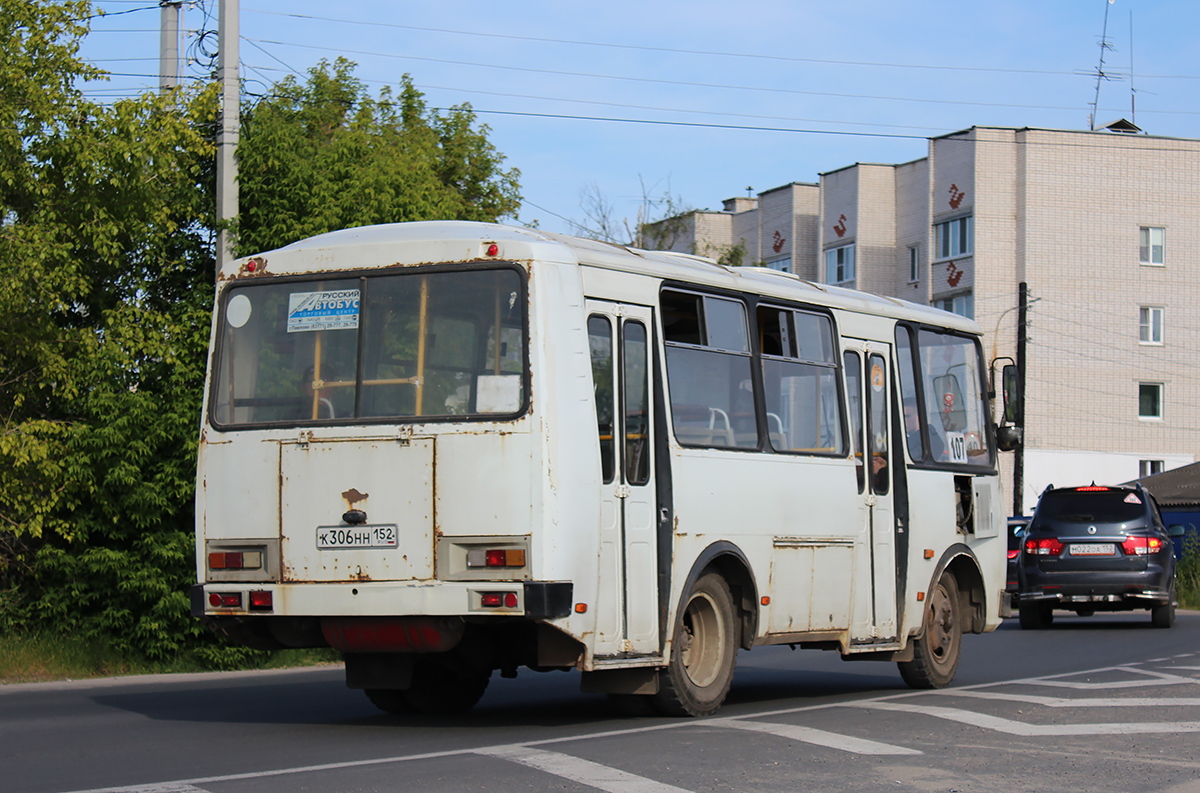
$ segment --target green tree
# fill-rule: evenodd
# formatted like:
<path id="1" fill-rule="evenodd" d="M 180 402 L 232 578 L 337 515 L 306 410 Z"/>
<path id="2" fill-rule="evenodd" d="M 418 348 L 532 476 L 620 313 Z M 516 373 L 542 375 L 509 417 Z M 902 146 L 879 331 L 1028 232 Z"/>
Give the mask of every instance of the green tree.
<path id="1" fill-rule="evenodd" d="M 90 103 L 76 86 L 99 75 L 76 56 L 91 10 L 88 2 L 0 0 L 0 406 L 0 628 L 51 628 L 109 640 L 129 652 L 160 656 L 177 649 L 199 632 L 187 618 L 186 587 L 193 561 L 190 538 L 196 426 L 214 278 L 212 251 L 215 90 L 201 89 L 123 101 L 107 107 Z"/>
<path id="2" fill-rule="evenodd" d="M 214 283 L 216 85 L 182 89 L 102 106 L 88 101 L 77 86 L 102 75 L 77 58 L 91 8 L 87 0 L 0 0 L 0 631 L 62 631 L 95 640 L 126 654 L 157 659 L 191 649 L 218 666 L 243 657 L 245 651 L 218 644 L 188 612 L 188 587 L 194 580 L 193 504 L 198 425 Z M 516 211 L 517 170 L 501 170 L 502 159 L 467 108 L 432 114 L 406 77 L 399 101 L 368 98 L 346 62 L 314 69 L 306 86 L 289 81 L 247 113 L 242 146 L 242 249 L 269 249 L 311 234 L 365 223 L 436 218 L 492 220 Z"/>
<path id="3" fill-rule="evenodd" d="M 478 126 L 468 106 L 457 107 L 445 114 L 430 111 L 407 75 L 402 78 L 398 99 L 386 87 L 373 99 L 353 73 L 354 63 L 341 58 L 331 65 L 324 61 L 310 71 L 306 83 L 289 77 L 243 113 L 241 138 L 238 151 L 240 214 L 236 229 L 238 251 L 244 255 L 275 248 L 318 233 L 367 224 L 435 219 L 494 221 L 514 214 L 520 205 L 517 169 L 502 169 L 504 159 L 487 139 L 488 127 Z"/>

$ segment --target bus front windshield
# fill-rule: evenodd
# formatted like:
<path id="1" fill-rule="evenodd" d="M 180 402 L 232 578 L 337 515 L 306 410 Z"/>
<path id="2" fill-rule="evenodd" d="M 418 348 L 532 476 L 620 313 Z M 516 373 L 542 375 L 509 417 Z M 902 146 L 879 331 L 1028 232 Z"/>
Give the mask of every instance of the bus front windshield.
<path id="1" fill-rule="evenodd" d="M 218 331 L 210 415 L 217 426 L 404 420 L 426 417 L 492 418 L 522 413 L 525 403 L 525 308 L 523 278 L 515 268 L 485 270 L 409 272 L 353 278 L 294 280 L 283 283 L 256 281 L 233 285 L 226 292 Z"/>

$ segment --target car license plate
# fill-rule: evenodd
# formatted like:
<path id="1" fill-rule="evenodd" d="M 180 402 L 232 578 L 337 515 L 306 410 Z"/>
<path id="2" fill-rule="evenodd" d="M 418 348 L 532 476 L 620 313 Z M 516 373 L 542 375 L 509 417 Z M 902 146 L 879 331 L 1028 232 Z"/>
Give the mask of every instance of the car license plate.
<path id="1" fill-rule="evenodd" d="M 323 527 L 317 527 L 317 549 L 386 548 L 397 547 L 398 528 L 395 524 L 389 525 L 370 525 Z"/>
<path id="2" fill-rule="evenodd" d="M 1112 543 L 1083 543 L 1081 544 L 1071 544 L 1070 549 L 1071 555 L 1086 556 L 1106 556 L 1115 554 L 1115 545 Z"/>

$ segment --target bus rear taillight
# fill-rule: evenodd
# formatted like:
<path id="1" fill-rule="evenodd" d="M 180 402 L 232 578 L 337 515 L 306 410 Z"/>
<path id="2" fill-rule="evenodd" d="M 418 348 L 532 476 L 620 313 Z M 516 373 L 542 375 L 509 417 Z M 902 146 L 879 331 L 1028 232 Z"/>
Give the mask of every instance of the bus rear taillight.
<path id="1" fill-rule="evenodd" d="M 248 570 L 261 569 L 263 554 L 258 551 L 239 552 L 212 552 L 208 553 L 209 570 Z"/>
<path id="2" fill-rule="evenodd" d="M 471 549 L 467 555 L 467 568 L 525 567 L 526 562 L 526 553 L 524 549 Z"/>
<path id="3" fill-rule="evenodd" d="M 516 608 L 518 604 L 518 598 L 516 592 L 486 592 L 481 594 L 481 606 L 488 608 Z"/>
<path id="4" fill-rule="evenodd" d="M 223 593 L 214 592 L 209 594 L 209 603 L 213 608 L 236 609 L 240 609 L 242 604 L 242 595 L 240 592 L 236 593 L 227 592 Z"/>
<path id="5" fill-rule="evenodd" d="M 1025 541 L 1025 551 L 1027 554 L 1040 556 L 1060 556 L 1065 546 L 1056 538 L 1043 538 L 1037 539 L 1031 538 Z"/>
<path id="6" fill-rule="evenodd" d="M 249 611 L 273 611 L 273 595 L 271 591 L 251 591 L 249 594 Z"/>

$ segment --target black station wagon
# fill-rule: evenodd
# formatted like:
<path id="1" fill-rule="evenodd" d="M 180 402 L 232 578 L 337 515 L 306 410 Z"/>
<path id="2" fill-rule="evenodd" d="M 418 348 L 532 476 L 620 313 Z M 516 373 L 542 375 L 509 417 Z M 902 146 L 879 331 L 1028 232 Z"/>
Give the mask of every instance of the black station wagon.
<path id="1" fill-rule="evenodd" d="M 1092 486 L 1045 490 L 1024 536 L 1018 564 L 1018 602 L 1020 626 L 1025 629 L 1040 629 L 1050 626 L 1055 608 L 1074 611 L 1082 617 L 1098 611 L 1150 610 L 1153 626 L 1167 629 L 1175 622 L 1175 564 L 1171 539 L 1155 500 L 1142 486 Z"/>

